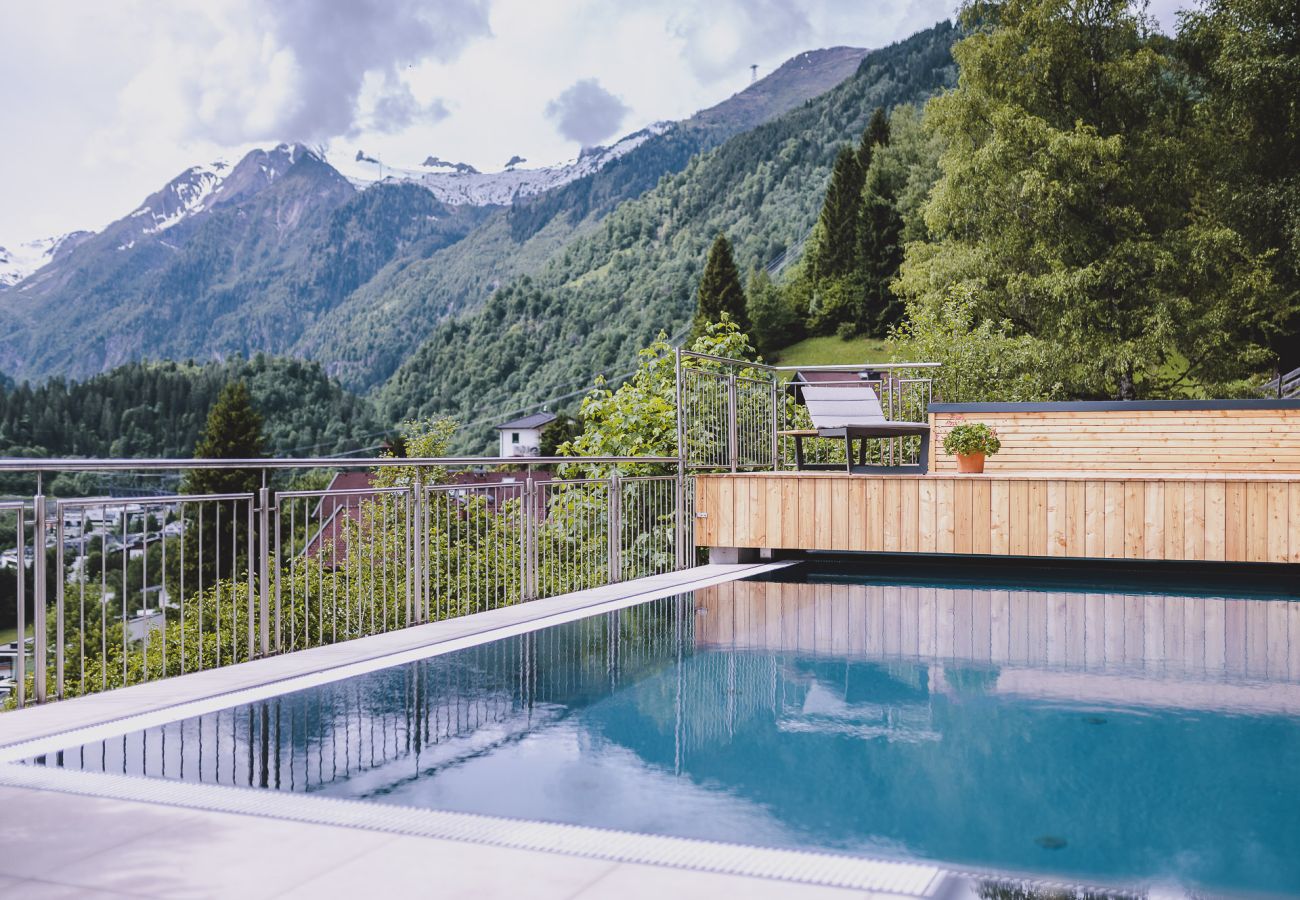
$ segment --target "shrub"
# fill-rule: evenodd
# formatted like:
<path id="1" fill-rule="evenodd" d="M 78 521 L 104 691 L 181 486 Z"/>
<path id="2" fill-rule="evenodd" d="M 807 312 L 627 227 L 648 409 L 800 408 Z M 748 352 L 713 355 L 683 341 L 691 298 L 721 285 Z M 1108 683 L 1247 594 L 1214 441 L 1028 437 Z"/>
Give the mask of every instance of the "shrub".
<path id="1" fill-rule="evenodd" d="M 955 426 L 944 438 L 943 447 L 946 453 L 957 455 L 981 454 L 988 456 L 996 454 L 1000 449 L 1000 441 L 995 431 L 984 423 L 966 423 Z"/>

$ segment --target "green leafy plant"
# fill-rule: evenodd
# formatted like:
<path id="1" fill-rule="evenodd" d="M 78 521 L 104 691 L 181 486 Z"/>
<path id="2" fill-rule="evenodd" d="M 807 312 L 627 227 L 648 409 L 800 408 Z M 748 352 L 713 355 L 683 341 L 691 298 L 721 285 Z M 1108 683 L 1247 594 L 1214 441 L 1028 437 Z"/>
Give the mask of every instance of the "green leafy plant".
<path id="1" fill-rule="evenodd" d="M 946 453 L 956 455 L 970 455 L 981 454 L 987 456 L 995 455 L 1000 449 L 1000 441 L 995 431 L 984 423 L 965 423 L 956 426 L 944 437 L 943 446 Z"/>

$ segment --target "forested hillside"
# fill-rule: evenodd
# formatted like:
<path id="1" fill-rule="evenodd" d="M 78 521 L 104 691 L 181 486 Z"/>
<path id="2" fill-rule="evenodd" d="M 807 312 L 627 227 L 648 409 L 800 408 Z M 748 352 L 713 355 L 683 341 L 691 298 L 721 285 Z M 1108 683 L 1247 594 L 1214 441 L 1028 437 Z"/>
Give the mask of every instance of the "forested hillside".
<path id="1" fill-rule="evenodd" d="M 921 101 L 956 80 L 949 48 L 956 34 L 946 21 L 893 46 L 867 54 L 854 77 L 830 92 L 699 157 L 640 198 L 623 203 L 591 233 L 569 244 L 539 272 L 504 286 L 477 311 L 443 323 L 400 368 L 380 393 L 380 405 L 390 419 L 438 412 L 454 414 L 470 425 L 485 411 L 505 412 L 584 387 L 596 373 L 616 374 L 632 366 L 636 351 L 662 330 L 679 332 L 692 316 L 696 285 L 706 252 L 719 230 L 731 236 L 742 272 L 766 263 L 802 239 L 816 221 L 832 164 L 841 145 L 857 141 L 874 109 Z M 486 439 L 485 422 L 461 432 L 461 449 L 479 449 Z"/>
<path id="2" fill-rule="evenodd" d="M 81 457 L 185 457 L 191 455 L 210 408 L 221 388 L 231 381 L 246 381 L 255 409 L 263 416 L 265 445 L 272 455 L 326 455 L 378 442 L 377 434 L 382 431 L 367 401 L 349 393 L 325 376 L 318 363 L 258 356 L 250 360 L 234 359 L 221 364 L 165 363 L 132 363 L 79 382 L 56 378 L 39 385 L 0 385 L 0 456 Z"/>

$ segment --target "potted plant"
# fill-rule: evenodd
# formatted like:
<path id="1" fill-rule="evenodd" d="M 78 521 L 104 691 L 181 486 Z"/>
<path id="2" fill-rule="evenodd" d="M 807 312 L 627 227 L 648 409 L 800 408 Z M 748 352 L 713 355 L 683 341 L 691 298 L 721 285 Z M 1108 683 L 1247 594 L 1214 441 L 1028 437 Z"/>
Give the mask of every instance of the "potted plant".
<path id="1" fill-rule="evenodd" d="M 952 428 L 945 437 L 943 443 L 944 452 L 957 456 L 958 469 L 960 473 L 983 473 L 985 458 L 1000 451 L 1000 441 L 995 431 L 984 423 L 963 423 Z"/>

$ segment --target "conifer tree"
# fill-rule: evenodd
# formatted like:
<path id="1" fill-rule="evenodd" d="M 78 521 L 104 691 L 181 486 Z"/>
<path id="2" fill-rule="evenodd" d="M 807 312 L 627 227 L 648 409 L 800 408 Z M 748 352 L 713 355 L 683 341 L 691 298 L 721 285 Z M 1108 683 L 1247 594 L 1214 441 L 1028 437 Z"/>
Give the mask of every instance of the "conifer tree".
<path id="1" fill-rule="evenodd" d="M 852 271 L 856 255 L 856 232 L 864 177 L 857 154 L 846 145 L 840 151 L 835 162 L 817 225 L 811 256 L 813 279 L 820 280 L 843 277 Z"/>
<path id="2" fill-rule="evenodd" d="M 903 222 L 893 197 L 885 194 L 869 190 L 865 194 L 859 220 L 859 263 L 862 285 L 862 315 L 858 325 L 872 335 L 883 336 L 901 319 L 904 309 L 902 302 L 892 291 L 891 284 L 896 277 L 903 258 L 902 234 Z"/>
<path id="3" fill-rule="evenodd" d="M 228 383 L 222 388 L 209 412 L 203 432 L 195 448 L 195 459 L 251 459 L 263 456 L 262 417 L 253 407 L 246 383 L 241 380 Z M 260 486 L 261 475 L 255 470 L 195 469 L 188 474 L 186 488 L 190 493 L 222 493 L 254 491 Z"/>
<path id="4" fill-rule="evenodd" d="M 889 120 L 883 107 L 877 107 L 874 111 L 862 136 L 857 153 L 859 167 L 865 180 L 874 155 L 875 148 L 879 146 L 887 146 L 890 141 L 890 129 Z"/>
<path id="5" fill-rule="evenodd" d="M 691 341 L 705 333 L 706 326 L 720 321 L 724 312 L 737 324 L 742 333 L 749 333 L 750 323 L 746 308 L 746 300 L 730 242 L 723 233 L 719 233 L 712 246 L 701 279 L 698 292 L 697 312 L 694 320 L 691 337 Z"/>

